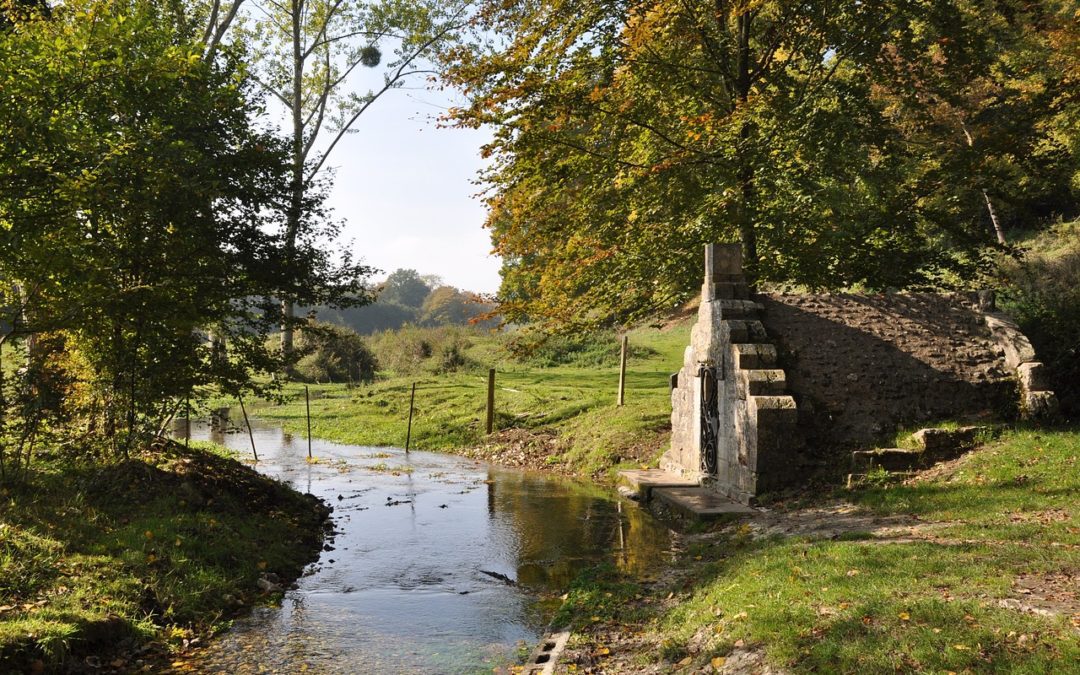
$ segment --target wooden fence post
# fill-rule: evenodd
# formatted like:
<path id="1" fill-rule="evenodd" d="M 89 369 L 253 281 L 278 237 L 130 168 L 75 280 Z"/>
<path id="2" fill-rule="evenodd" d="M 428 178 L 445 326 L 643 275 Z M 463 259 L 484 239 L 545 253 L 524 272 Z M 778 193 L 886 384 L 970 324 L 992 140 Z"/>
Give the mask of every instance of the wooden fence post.
<path id="1" fill-rule="evenodd" d="M 259 462 L 252 430 L 246 410 L 242 398 L 238 396 L 238 400 L 240 404 L 243 415 L 248 432 L 255 462 Z"/>
<path id="2" fill-rule="evenodd" d="M 486 433 L 490 435 L 493 431 L 494 417 L 495 383 L 495 368 L 490 368 L 488 375 L 487 400 L 486 429 Z"/>
<path id="3" fill-rule="evenodd" d="M 624 405 L 625 379 L 628 347 L 628 337 L 624 335 L 621 342 L 620 369 L 618 390 L 617 405 L 620 407 Z"/>
<path id="4" fill-rule="evenodd" d="M 406 454 L 409 454 L 411 439 L 411 429 L 414 412 L 414 403 L 415 399 L 416 383 L 413 381 L 411 389 L 409 412 L 405 450 Z"/>
<path id="5" fill-rule="evenodd" d="M 309 389 L 307 385 L 305 385 L 305 400 L 306 408 L 307 430 L 307 438 L 308 460 L 312 459 L 311 419 L 310 412 L 310 402 Z"/>

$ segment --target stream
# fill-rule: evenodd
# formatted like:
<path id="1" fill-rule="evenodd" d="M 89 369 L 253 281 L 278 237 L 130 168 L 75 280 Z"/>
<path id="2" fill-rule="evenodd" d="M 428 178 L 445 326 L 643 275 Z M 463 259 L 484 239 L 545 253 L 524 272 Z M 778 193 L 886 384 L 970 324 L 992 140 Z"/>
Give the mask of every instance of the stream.
<path id="1" fill-rule="evenodd" d="M 191 663 L 201 672 L 254 673 L 491 673 L 493 669 L 516 661 L 520 652 L 541 639 L 560 598 L 579 571 L 605 561 L 632 574 L 645 575 L 670 556 L 668 531 L 646 512 L 620 500 L 614 493 L 546 476 L 505 469 L 447 454 L 345 445 L 316 440 L 311 444 L 316 463 L 307 462 L 307 440 L 253 419 L 254 440 L 260 457 L 257 470 L 318 496 L 334 507 L 335 537 L 278 607 L 258 607 L 215 640 Z M 247 431 L 226 433 L 205 424 L 192 427 L 192 439 L 212 440 L 251 457 Z"/>

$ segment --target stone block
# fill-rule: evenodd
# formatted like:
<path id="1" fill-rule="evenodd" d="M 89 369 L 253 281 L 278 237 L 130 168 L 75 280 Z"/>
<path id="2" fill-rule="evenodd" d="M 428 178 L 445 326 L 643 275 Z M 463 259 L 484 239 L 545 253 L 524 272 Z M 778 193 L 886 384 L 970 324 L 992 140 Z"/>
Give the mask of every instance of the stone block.
<path id="1" fill-rule="evenodd" d="M 706 283 L 706 297 L 712 300 L 731 300 L 735 299 L 748 300 L 750 295 L 750 290 L 747 284 L 740 282 L 724 282 L 716 282 Z"/>
<path id="2" fill-rule="evenodd" d="M 924 466 L 926 461 L 926 453 L 922 450 L 899 448 L 881 448 L 870 450 L 860 450 L 852 452 L 852 471 L 857 472 L 864 472 L 874 468 L 882 468 L 889 471 L 903 471 Z"/>
<path id="3" fill-rule="evenodd" d="M 714 280 L 720 276 L 743 275 L 742 249 L 740 244 L 710 244 L 705 246 L 705 264 L 706 280 Z"/>
<path id="4" fill-rule="evenodd" d="M 1017 374 L 1024 392 L 1028 392 L 1045 391 L 1050 389 L 1048 372 L 1043 363 L 1035 361 L 1033 362 L 1022 363 L 1017 369 Z"/>
<path id="5" fill-rule="evenodd" d="M 718 299 L 712 304 L 716 304 L 719 308 L 723 318 L 756 318 L 764 309 L 762 304 L 748 299 Z"/>
<path id="6" fill-rule="evenodd" d="M 798 420 L 798 412 L 794 398 L 788 395 L 778 396 L 751 396 L 748 400 L 748 405 L 756 419 L 759 435 L 762 429 L 767 426 L 788 425 L 794 428 Z"/>
<path id="7" fill-rule="evenodd" d="M 727 329 L 730 341 L 733 343 L 746 343 L 765 342 L 768 338 L 767 333 L 761 321 L 750 319 L 725 319 L 723 322 Z"/>
<path id="8" fill-rule="evenodd" d="M 1010 369 L 1017 369 L 1021 364 L 1035 361 L 1036 357 L 1034 349 L 1028 339 L 1023 335 L 1015 321 L 1005 315 L 997 313 L 988 313 L 984 315 L 984 320 L 998 344 L 1004 352 L 1006 363 Z"/>
<path id="9" fill-rule="evenodd" d="M 759 369 L 755 370 L 745 370 L 739 371 L 739 376 L 742 382 L 742 386 L 749 396 L 769 396 L 782 395 L 786 390 L 786 377 L 784 371 L 780 369 Z"/>
<path id="10" fill-rule="evenodd" d="M 737 343 L 731 345 L 735 358 L 735 366 L 740 369 L 745 370 L 769 368 L 776 364 L 777 358 L 777 352 L 775 346 L 771 344 L 749 343 Z"/>
<path id="11" fill-rule="evenodd" d="M 1051 391 L 1027 391 L 1023 397 L 1021 411 L 1022 416 L 1026 419 L 1050 419 L 1056 417 L 1059 411 L 1059 404 L 1055 394 Z"/>
<path id="12" fill-rule="evenodd" d="M 913 433 L 913 438 L 925 455 L 927 461 L 933 462 L 953 458 L 975 447 L 978 443 L 980 437 L 991 432 L 988 427 L 980 426 L 968 426 L 955 429 L 925 428 Z"/>

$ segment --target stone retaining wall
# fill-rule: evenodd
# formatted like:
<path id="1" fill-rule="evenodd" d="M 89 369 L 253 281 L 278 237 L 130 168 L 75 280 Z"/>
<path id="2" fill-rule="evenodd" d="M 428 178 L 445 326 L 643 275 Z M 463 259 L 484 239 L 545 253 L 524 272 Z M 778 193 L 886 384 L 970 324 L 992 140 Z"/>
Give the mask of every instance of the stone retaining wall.
<path id="1" fill-rule="evenodd" d="M 764 492 L 796 483 L 809 471 L 854 449 L 870 447 L 891 438 L 900 427 L 924 425 L 938 419 L 979 421 L 1054 414 L 1056 402 L 1046 387 L 1044 368 L 1014 323 L 992 311 L 992 298 L 984 294 L 882 294 L 754 295 L 742 276 L 740 248 L 736 245 L 711 245 L 706 248 L 706 278 L 698 315 L 680 372 L 672 377 L 672 443 L 660 466 L 669 471 L 696 479 L 745 504 Z M 716 473 L 703 470 L 703 369 L 710 369 L 716 401 L 714 433 L 717 443 Z"/>

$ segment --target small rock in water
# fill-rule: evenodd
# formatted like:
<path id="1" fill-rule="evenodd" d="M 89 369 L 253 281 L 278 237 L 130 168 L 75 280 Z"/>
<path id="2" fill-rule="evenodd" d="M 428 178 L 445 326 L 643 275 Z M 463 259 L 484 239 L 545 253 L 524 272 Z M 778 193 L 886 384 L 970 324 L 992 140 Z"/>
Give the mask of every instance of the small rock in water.
<path id="1" fill-rule="evenodd" d="M 441 509 L 445 509 L 449 507 L 445 504 L 442 504 L 438 507 Z"/>

